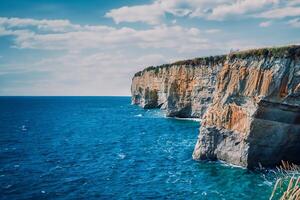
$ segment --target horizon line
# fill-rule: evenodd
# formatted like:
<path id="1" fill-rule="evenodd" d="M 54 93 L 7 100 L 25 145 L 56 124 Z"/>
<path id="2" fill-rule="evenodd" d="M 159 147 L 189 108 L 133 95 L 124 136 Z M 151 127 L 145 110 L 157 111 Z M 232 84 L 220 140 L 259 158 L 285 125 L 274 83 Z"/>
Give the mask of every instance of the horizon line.
<path id="1" fill-rule="evenodd" d="M 0 95 L 0 99 L 2 97 L 132 97 L 129 95 Z"/>

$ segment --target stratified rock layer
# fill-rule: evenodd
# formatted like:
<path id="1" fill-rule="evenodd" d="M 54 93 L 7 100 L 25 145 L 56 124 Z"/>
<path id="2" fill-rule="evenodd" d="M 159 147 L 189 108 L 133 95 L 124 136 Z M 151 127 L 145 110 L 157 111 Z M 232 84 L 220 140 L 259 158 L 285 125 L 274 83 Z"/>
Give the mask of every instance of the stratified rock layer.
<path id="1" fill-rule="evenodd" d="M 132 100 L 134 104 L 139 104 L 145 108 L 154 108 L 159 107 L 166 109 L 168 116 L 187 117 L 202 117 L 202 123 L 198 140 L 193 155 L 193 159 L 219 159 L 234 164 L 251 168 L 259 166 L 273 166 L 284 160 L 300 164 L 300 46 L 291 46 L 281 48 L 261 49 L 239 52 L 226 56 L 198 59 L 180 62 L 155 68 L 149 68 L 134 75 L 132 86 Z"/>
<path id="2" fill-rule="evenodd" d="M 208 106 L 211 103 L 216 81 L 216 76 L 225 61 L 225 56 L 217 56 L 219 57 L 214 57 L 184 61 L 157 67 L 150 67 L 138 73 L 133 77 L 131 89 L 132 95 L 132 103 L 137 104 L 145 108 L 160 108 L 166 110 L 167 116 L 184 118 L 189 117 L 202 117 Z"/>

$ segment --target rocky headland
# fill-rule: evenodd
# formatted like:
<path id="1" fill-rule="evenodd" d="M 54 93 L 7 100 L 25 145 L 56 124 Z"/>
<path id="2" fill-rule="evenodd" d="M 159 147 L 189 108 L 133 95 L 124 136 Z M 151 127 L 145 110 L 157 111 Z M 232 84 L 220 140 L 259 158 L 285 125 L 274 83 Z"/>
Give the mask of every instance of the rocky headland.
<path id="1" fill-rule="evenodd" d="M 185 118 L 201 118 L 201 124 L 199 136 L 193 154 L 194 159 L 222 160 L 237 165 L 252 168 L 260 166 L 274 166 L 282 160 L 296 163 L 300 163 L 300 46 L 256 49 L 231 53 L 226 55 L 192 59 L 154 67 L 149 67 L 135 74 L 132 80 L 131 90 L 132 94 L 132 103 L 147 109 L 158 108 L 165 110 L 167 116 Z"/>

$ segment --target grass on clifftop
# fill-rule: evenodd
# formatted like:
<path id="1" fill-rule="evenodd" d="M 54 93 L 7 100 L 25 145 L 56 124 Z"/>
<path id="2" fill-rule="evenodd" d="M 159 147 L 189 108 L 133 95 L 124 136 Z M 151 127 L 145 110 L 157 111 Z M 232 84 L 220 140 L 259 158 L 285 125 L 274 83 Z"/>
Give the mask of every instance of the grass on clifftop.
<path id="1" fill-rule="evenodd" d="M 177 61 L 173 63 L 169 64 L 165 64 L 157 66 L 152 66 L 148 67 L 141 71 L 137 72 L 134 76 L 141 76 L 144 72 L 153 71 L 154 69 L 154 73 L 158 73 L 160 69 L 164 68 L 173 67 L 171 66 L 185 65 L 191 67 L 193 67 L 201 65 L 206 65 L 213 64 L 221 62 L 224 62 L 226 59 L 227 55 L 220 55 L 216 56 L 213 56 L 196 58 L 187 60 Z"/>
<path id="2" fill-rule="evenodd" d="M 133 77 L 140 76 L 145 72 L 152 71 L 154 70 L 155 73 L 157 73 L 163 68 L 167 68 L 173 66 L 181 65 L 185 65 L 191 67 L 193 67 L 203 65 L 207 65 L 212 64 L 221 63 L 225 61 L 227 57 L 230 59 L 244 59 L 250 57 L 257 57 L 261 58 L 268 57 L 296 57 L 294 56 L 300 57 L 300 45 L 292 45 L 288 46 L 276 47 L 267 48 L 263 48 L 253 49 L 241 51 L 234 51 L 230 53 L 227 55 L 221 55 L 205 57 L 201 57 L 192 59 L 179 61 L 169 64 L 165 64 L 158 66 L 152 66 L 148 67 L 141 71 L 137 72 Z"/>
<path id="3" fill-rule="evenodd" d="M 298 45 L 293 45 L 289 46 L 277 47 L 266 48 L 252 49 L 243 51 L 239 51 L 231 52 L 229 55 L 230 58 L 242 58 L 240 59 L 246 58 L 251 56 L 260 57 L 292 57 L 297 55 L 298 57 L 300 54 L 300 46 Z"/>

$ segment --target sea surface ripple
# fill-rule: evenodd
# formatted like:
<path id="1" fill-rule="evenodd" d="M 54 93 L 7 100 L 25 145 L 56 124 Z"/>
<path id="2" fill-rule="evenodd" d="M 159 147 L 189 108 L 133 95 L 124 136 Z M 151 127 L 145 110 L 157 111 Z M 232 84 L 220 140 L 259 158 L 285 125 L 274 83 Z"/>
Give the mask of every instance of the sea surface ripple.
<path id="1" fill-rule="evenodd" d="M 21 199 L 228 199 L 232 200 L 249 199 L 253 200 L 268 199 L 272 189 L 271 184 L 266 175 L 249 171 L 217 162 L 195 162 L 191 157 L 198 133 L 199 123 L 194 121 L 165 118 L 160 110 L 144 110 L 136 106 L 130 105 L 130 97 L 0 97 L 0 199 L 4 200 Z"/>

